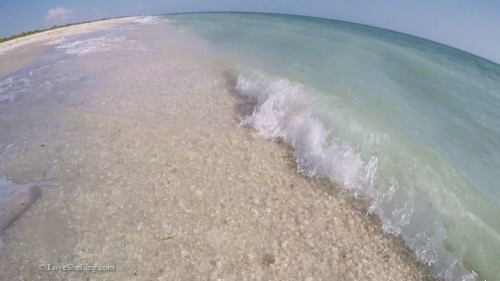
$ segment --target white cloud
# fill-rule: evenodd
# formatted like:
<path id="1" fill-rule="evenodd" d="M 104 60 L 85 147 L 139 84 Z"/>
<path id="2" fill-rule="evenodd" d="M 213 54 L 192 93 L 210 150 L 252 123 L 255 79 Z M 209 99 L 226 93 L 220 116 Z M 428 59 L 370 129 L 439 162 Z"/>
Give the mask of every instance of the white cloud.
<path id="1" fill-rule="evenodd" d="M 56 24 L 67 23 L 72 17 L 74 13 L 74 11 L 70 9 L 66 9 L 61 7 L 55 7 L 57 8 L 49 9 L 44 19 L 47 25 L 48 24 Z"/>

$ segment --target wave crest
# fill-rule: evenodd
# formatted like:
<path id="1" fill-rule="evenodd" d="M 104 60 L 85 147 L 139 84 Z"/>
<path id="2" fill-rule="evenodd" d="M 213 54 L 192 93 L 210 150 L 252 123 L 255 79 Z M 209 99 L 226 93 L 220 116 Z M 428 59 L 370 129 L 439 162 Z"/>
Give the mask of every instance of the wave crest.
<path id="1" fill-rule="evenodd" d="M 360 195 L 370 198 L 371 204 L 367 211 L 376 213 L 382 220 L 383 231 L 401 236 L 421 261 L 434 266 L 436 276 L 449 280 L 474 280 L 477 276 L 474 272 L 467 274 L 459 266 L 456 259 L 442 247 L 442 242 L 448 233 L 442 221 L 451 218 L 433 206 L 438 203 L 432 201 L 436 197 L 438 202 L 448 200 L 457 209 L 463 209 L 460 202 L 449 196 L 446 190 L 441 190 L 438 186 L 449 184 L 451 180 L 442 177 L 441 174 L 449 175 L 452 168 L 444 164 L 444 159 L 427 148 L 423 149 L 415 144 L 410 144 L 404 139 L 398 139 L 397 134 L 388 133 L 373 127 L 366 116 L 355 116 L 347 105 L 335 100 L 335 97 L 326 95 L 299 83 L 293 83 L 283 78 L 270 78 L 260 72 L 250 71 L 239 75 L 235 86 L 238 94 L 246 99 L 253 108 L 253 113 L 243 117 L 242 124 L 252 126 L 265 138 L 281 138 L 293 147 L 298 172 L 317 178 L 327 178 L 332 182 L 353 191 L 355 196 Z M 419 153 L 431 159 L 419 159 Z"/>

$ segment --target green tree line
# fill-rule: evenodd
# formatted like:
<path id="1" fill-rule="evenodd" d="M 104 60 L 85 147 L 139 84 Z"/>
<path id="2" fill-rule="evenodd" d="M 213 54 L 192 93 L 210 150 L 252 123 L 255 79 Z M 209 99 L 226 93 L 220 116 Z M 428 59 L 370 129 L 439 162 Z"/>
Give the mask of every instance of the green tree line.
<path id="1" fill-rule="evenodd" d="M 19 38 L 24 37 L 38 33 L 46 31 L 53 30 L 60 28 L 66 27 L 74 25 L 85 24 L 85 23 L 89 23 L 92 21 L 84 21 L 86 22 L 72 23 L 71 23 L 63 25 L 54 25 L 51 27 L 47 29 L 40 29 L 29 31 L 24 32 L 19 34 L 13 35 L 9 37 L 4 38 L 0 38 L 0 43 L 6 42 L 11 40 Z M 109 19 L 107 18 L 103 19 L 100 20 L 100 21 Z"/>

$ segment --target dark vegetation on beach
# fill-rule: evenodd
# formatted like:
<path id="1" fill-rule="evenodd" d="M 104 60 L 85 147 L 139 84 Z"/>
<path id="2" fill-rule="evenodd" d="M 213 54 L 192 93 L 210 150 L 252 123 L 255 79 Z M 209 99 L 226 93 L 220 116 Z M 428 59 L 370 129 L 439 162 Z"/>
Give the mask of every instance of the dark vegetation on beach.
<path id="1" fill-rule="evenodd" d="M 95 21 L 84 21 L 86 22 L 71 23 L 63 25 L 54 25 L 51 27 L 47 29 L 40 29 L 29 31 L 24 32 L 20 34 L 13 35 L 9 37 L 4 38 L 0 38 L 0 43 L 2 43 L 15 39 L 43 32 L 53 30 L 60 28 L 76 25 L 89 23 Z M 102 21 L 110 19 L 108 18 L 104 18 L 99 20 L 94 20 L 97 21 Z"/>
<path id="2" fill-rule="evenodd" d="M 87 22 L 84 22 L 80 23 L 74 23 L 63 25 L 55 25 L 47 29 L 44 29 L 40 30 L 40 29 L 29 31 L 24 32 L 20 34 L 13 35 L 9 37 L 3 38 L 0 39 L 0 43 L 1 43 L 15 39 L 31 35 L 42 32 L 46 31 L 53 30 L 64 27 L 80 24 L 86 23 Z"/>

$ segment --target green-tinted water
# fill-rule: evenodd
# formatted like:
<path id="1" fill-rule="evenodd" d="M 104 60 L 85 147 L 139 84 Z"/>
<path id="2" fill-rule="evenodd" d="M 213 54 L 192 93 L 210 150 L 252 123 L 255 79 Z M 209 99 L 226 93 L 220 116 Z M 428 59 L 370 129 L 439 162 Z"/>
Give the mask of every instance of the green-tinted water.
<path id="1" fill-rule="evenodd" d="M 194 32 L 210 42 L 225 57 L 240 65 L 237 91 L 255 105 L 255 112 L 244 120 L 266 136 L 281 137 L 293 146 L 301 170 L 311 176 L 325 177 L 343 186 L 372 198 L 372 209 L 383 219 L 385 231 L 400 234 L 421 259 L 434 265 L 436 275 L 449 280 L 473 277 L 466 272 L 477 272 L 482 279 L 499 280 L 498 263 L 500 256 L 500 187 L 500 111 L 500 66 L 469 54 L 429 41 L 381 29 L 342 22 L 304 17 L 256 14 L 189 14 L 165 16 L 182 30 Z"/>

